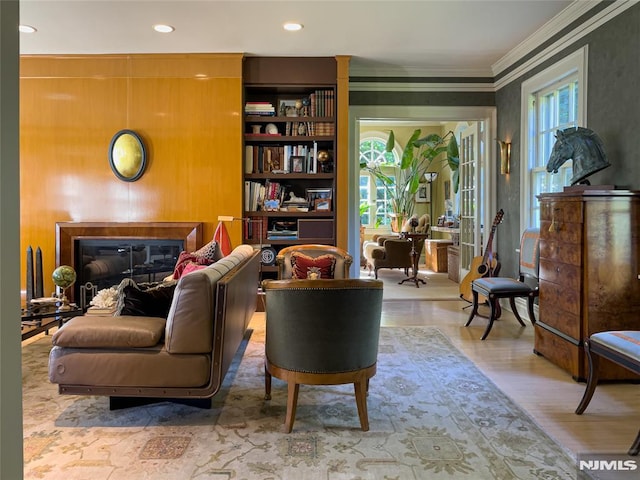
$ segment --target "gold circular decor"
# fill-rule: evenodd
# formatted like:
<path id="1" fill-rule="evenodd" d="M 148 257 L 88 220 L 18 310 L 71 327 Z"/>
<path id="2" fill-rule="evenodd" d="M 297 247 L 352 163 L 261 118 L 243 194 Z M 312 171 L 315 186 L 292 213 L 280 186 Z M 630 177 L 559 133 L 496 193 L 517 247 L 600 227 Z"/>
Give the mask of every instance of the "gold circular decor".
<path id="1" fill-rule="evenodd" d="M 146 150 L 143 142 L 139 135 L 133 131 L 129 130 L 121 130 L 115 134 L 110 143 L 109 150 L 109 161 L 111 168 L 116 176 L 120 179 L 124 181 L 130 182 L 138 180 L 144 172 L 146 165 Z"/>

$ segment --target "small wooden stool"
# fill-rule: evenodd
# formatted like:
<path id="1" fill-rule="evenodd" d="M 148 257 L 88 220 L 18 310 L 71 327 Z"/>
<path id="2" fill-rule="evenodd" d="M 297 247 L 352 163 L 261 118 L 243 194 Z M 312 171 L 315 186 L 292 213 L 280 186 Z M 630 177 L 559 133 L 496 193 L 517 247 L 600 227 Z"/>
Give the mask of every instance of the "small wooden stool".
<path id="1" fill-rule="evenodd" d="M 592 334 L 585 342 L 585 350 L 588 357 L 589 371 L 586 389 L 580 403 L 575 412 L 578 415 L 582 414 L 589 404 L 597 386 L 599 375 L 599 361 L 601 357 L 613 362 L 635 373 L 640 375 L 640 331 L 608 331 Z M 640 430 L 627 454 L 634 456 L 640 452 Z"/>

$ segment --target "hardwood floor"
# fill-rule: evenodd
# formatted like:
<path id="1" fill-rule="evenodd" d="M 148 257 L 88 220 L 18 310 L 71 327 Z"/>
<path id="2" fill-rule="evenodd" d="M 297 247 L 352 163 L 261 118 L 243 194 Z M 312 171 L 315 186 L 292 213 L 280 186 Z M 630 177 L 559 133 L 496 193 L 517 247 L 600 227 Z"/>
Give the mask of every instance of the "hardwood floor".
<path id="1" fill-rule="evenodd" d="M 587 410 L 579 417 L 574 412 L 585 390 L 585 384 L 574 381 L 569 374 L 554 365 L 544 358 L 533 353 L 534 329 L 528 321 L 525 328 L 521 327 L 511 312 L 504 311 L 502 318 L 495 322 L 492 330 L 485 341 L 479 340 L 486 326 L 487 319 L 477 316 L 469 327 L 464 327 L 469 314 L 465 301 L 438 300 L 430 301 L 388 299 L 383 304 L 382 325 L 387 326 L 435 326 L 450 338 L 452 342 L 474 362 L 482 372 L 519 405 L 530 414 L 543 429 L 573 455 L 584 453 L 627 453 L 640 428 L 640 385 L 606 383 L 599 385 Z M 420 287 L 428 289 L 429 285 Z"/>

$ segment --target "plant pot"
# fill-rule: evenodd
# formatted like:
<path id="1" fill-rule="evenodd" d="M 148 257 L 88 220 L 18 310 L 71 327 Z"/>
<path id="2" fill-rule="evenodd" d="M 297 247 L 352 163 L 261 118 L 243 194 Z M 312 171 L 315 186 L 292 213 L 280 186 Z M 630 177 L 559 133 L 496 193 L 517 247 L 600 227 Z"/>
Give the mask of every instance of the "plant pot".
<path id="1" fill-rule="evenodd" d="M 392 213 L 388 215 L 391 217 L 391 222 L 390 224 L 392 232 L 396 233 L 400 233 L 405 222 L 407 218 L 407 215 L 403 213 Z"/>

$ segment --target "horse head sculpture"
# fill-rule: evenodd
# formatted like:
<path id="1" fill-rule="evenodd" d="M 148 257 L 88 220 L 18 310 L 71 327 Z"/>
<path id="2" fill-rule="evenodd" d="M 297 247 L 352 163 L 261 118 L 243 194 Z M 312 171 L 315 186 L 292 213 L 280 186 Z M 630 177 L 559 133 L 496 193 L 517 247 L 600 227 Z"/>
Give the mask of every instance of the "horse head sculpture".
<path id="1" fill-rule="evenodd" d="M 575 185 L 579 183 L 590 184 L 586 178 L 592 174 L 605 168 L 610 166 L 604 148 L 603 143 L 596 133 L 589 129 L 580 127 L 572 127 L 564 130 L 558 130 L 555 136 L 557 141 L 554 145 L 546 167 L 547 172 L 552 173 L 557 173 L 559 168 L 568 160 L 573 159 L 573 176 L 571 180 L 571 185 Z"/>

